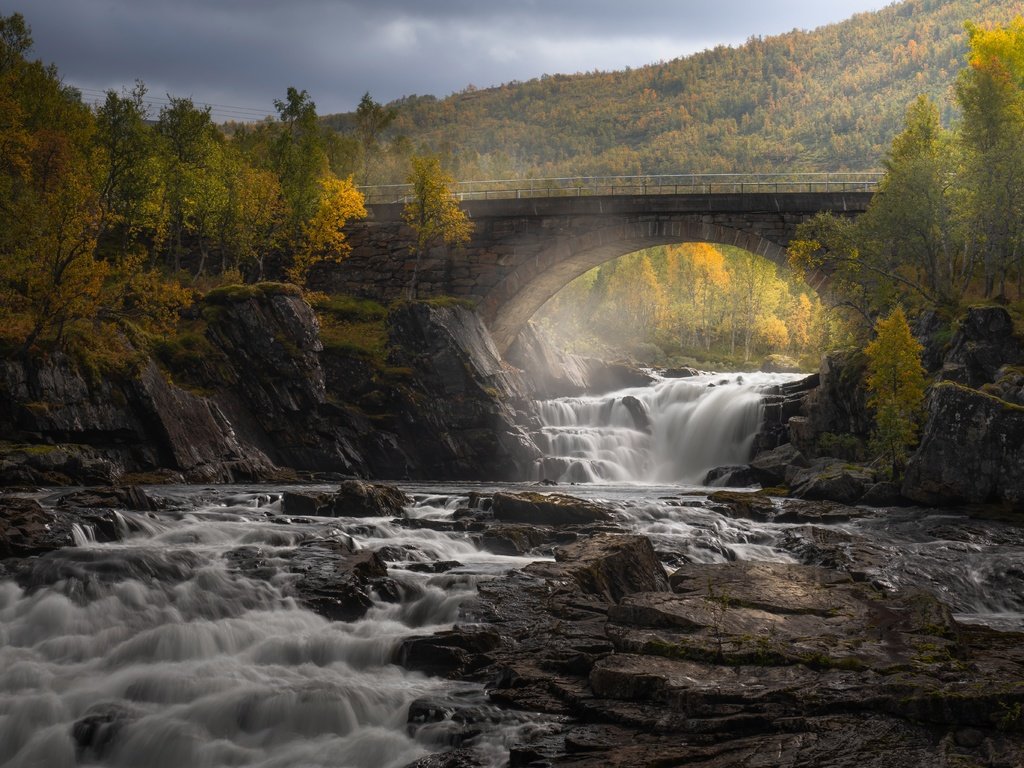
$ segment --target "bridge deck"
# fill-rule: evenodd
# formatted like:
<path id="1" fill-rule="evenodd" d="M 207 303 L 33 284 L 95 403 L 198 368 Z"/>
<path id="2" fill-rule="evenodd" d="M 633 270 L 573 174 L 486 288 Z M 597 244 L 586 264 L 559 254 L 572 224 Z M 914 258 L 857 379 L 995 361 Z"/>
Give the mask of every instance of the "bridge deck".
<path id="1" fill-rule="evenodd" d="M 625 215 L 630 216 L 655 216 L 669 214 L 729 213 L 744 214 L 771 213 L 804 215 L 821 211 L 860 213 L 866 211 L 874 192 L 870 191 L 813 191 L 759 192 L 749 191 L 744 193 L 596 195 L 573 197 L 565 196 L 469 200 L 462 205 L 472 219 L 512 217 L 589 216 Z M 401 220 L 403 202 L 369 204 L 371 219 L 380 222 Z"/>
<path id="2" fill-rule="evenodd" d="M 683 174 L 644 176 L 613 176 L 491 180 L 458 182 L 452 186 L 452 193 L 462 201 L 563 197 L 733 194 L 766 193 L 874 192 L 883 176 L 877 171 L 864 172 L 741 174 Z M 414 192 L 411 184 L 360 186 L 367 203 L 404 203 Z"/>

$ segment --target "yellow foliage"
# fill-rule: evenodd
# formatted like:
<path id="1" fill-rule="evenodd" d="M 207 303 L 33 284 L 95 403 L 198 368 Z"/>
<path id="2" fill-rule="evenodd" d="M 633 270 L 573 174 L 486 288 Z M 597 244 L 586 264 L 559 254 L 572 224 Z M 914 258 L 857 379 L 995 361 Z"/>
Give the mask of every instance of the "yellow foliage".
<path id="1" fill-rule="evenodd" d="M 909 447 L 915 442 L 923 410 L 924 395 L 927 383 L 921 360 L 922 346 L 913 336 L 902 308 L 897 307 L 886 317 L 879 319 L 875 325 L 876 337 L 865 349 L 868 362 L 866 383 L 868 394 L 867 405 L 875 411 L 874 443 L 881 453 L 891 464 L 893 475 L 897 475 L 905 461 Z"/>
<path id="2" fill-rule="evenodd" d="M 352 219 L 363 218 L 367 215 L 363 195 L 355 187 L 351 176 L 345 179 L 327 177 L 320 181 L 321 192 L 315 213 L 303 228 L 303 242 L 296 252 L 293 264 L 287 271 L 288 277 L 297 284 L 304 285 L 310 269 L 318 263 L 329 262 L 337 263 L 345 259 L 351 250 L 344 233 L 345 224 Z"/>

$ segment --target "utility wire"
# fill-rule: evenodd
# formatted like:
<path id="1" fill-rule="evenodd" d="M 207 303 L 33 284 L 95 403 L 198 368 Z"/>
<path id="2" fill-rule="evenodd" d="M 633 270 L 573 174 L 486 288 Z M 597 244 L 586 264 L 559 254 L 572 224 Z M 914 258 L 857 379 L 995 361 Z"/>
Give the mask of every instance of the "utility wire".
<path id="1" fill-rule="evenodd" d="M 212 114 L 221 119 L 249 122 L 258 122 L 269 116 L 273 116 L 274 111 L 257 108 L 217 104 L 202 102 L 194 102 L 197 107 L 209 107 Z M 108 91 L 99 89 L 75 86 L 71 83 L 70 87 L 74 88 L 80 92 L 84 100 L 97 104 L 102 103 L 105 99 Z M 151 109 L 157 109 L 171 104 L 170 98 L 151 95 L 147 93 L 142 100 L 142 104 Z"/>

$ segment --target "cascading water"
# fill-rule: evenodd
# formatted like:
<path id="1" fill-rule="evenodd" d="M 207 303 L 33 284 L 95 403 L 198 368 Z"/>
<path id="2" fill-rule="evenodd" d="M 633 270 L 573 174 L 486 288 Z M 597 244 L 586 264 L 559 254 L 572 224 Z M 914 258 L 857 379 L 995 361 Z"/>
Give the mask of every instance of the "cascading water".
<path id="1" fill-rule="evenodd" d="M 198 500 L 154 518 L 125 511 L 137 533 L 123 544 L 98 544 L 83 530 L 75 546 L 28 562 L 18 582 L 0 576 L 0 766 L 7 768 L 92 766 L 166 768 L 230 766 L 372 768 L 397 768 L 449 745 L 451 721 L 407 724 L 411 702 L 425 698 L 444 710 L 488 707 L 483 689 L 405 670 L 392 662 L 404 639 L 449 628 L 479 580 L 535 559 L 496 556 L 477 548 L 466 536 L 403 528 L 390 519 L 292 520 L 280 517 L 280 494 L 250 493 L 216 501 Z M 351 538 L 359 549 L 392 548 L 390 576 L 401 586 L 398 603 L 378 599 L 364 618 L 352 622 L 330 621 L 301 606 L 284 588 L 293 577 L 283 565 L 286 553 L 333 532 Z M 500 729 L 477 738 L 484 753 L 493 752 L 497 766 L 507 758 Z M 452 516 L 441 497 L 410 508 L 410 517 Z M 458 559 L 462 567 L 443 574 L 419 573 L 407 565 Z M 258 551 L 258 573 L 248 574 L 232 566 L 234 553 Z M 505 729 L 531 726 L 522 718 L 503 723 Z"/>
<path id="2" fill-rule="evenodd" d="M 763 394 L 768 388 L 797 378 L 789 374 L 756 373 L 736 375 L 707 374 L 681 379 L 664 379 L 648 387 L 626 389 L 598 397 L 561 398 L 540 403 L 545 458 L 541 477 L 564 482 L 619 482 L 703 484 L 707 472 L 716 467 L 748 462 L 753 441 L 761 426 Z"/>
<path id="3" fill-rule="evenodd" d="M 121 544 L 97 544 L 86 528 L 76 536 L 77 546 L 20 562 L 6 561 L 0 576 L 0 768 L 95 766 L 120 767 L 403 768 L 423 756 L 459 745 L 475 748 L 480 765 L 507 766 L 509 743 L 557 729 L 557 722 L 530 713 L 496 709 L 481 686 L 414 673 L 393 663 L 403 640 L 449 628 L 479 583 L 552 554 L 543 548 L 515 557 L 491 554 L 458 522 L 474 491 L 485 495 L 499 489 L 486 486 L 407 486 L 417 499 L 398 521 L 390 518 L 291 518 L 281 513 L 281 489 L 158 489 L 171 506 L 154 514 L 120 511 L 133 534 Z M 919 510 L 864 511 L 861 520 L 825 525 L 737 519 L 708 504 L 702 494 L 668 486 L 585 485 L 572 492 L 608 505 L 623 528 L 648 536 L 669 565 L 747 560 L 799 562 L 853 551 L 875 581 L 939 593 L 962 619 L 1019 631 L 1024 624 L 1024 529 Z M 289 592 L 288 554 L 331 536 L 352 539 L 357 548 L 380 552 L 402 593 L 397 603 L 378 599 L 363 619 L 331 622 L 303 607 Z M 422 721 L 410 717 L 417 699 L 443 716 Z M 258 568 L 236 568 L 235 554 L 258 552 Z M 428 565 L 462 563 L 440 574 Z M 465 713 L 473 713 L 471 730 L 459 724 Z M 834 541 L 838 554 L 816 551 Z"/>

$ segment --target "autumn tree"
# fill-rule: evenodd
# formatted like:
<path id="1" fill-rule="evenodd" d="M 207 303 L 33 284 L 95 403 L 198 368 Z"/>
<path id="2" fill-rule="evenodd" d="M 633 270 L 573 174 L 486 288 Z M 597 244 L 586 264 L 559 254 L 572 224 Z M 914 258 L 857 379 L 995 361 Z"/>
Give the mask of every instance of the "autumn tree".
<path id="1" fill-rule="evenodd" d="M 316 211 L 304 227 L 302 240 L 296 251 L 292 265 L 287 270 L 288 278 L 299 285 L 305 285 L 310 269 L 320 263 L 340 263 L 352 251 L 343 231 L 347 221 L 367 216 L 362 194 L 355 188 L 352 177 L 341 179 L 331 177 L 321 180 L 321 194 Z"/>
<path id="2" fill-rule="evenodd" d="M 432 249 L 441 246 L 448 248 L 468 242 L 472 232 L 473 224 L 452 193 L 450 188 L 454 181 L 452 177 L 442 170 L 439 158 L 435 156 L 414 156 L 411 161 L 411 168 L 407 181 L 413 188 L 412 193 L 403 210 L 403 219 L 413 232 L 415 242 L 410 246 L 416 260 L 409 288 L 409 298 L 416 298 L 418 273 L 422 258 Z M 450 256 L 446 255 L 446 261 L 450 264 Z"/>
<path id="3" fill-rule="evenodd" d="M 29 28 L 18 13 L 0 20 L 0 145 L 0 288 L 0 325 L 4 336 L 26 354 L 36 342 L 47 338 L 62 344 L 73 323 L 95 316 L 107 267 L 93 257 L 100 221 L 99 197 L 94 182 L 99 172 L 92 142 L 93 119 L 76 92 L 62 84 L 54 67 L 24 58 L 32 44 Z"/>
<path id="4" fill-rule="evenodd" d="M 872 441 L 881 458 L 887 462 L 893 477 L 898 478 L 906 462 L 909 448 L 915 443 L 923 413 L 923 402 L 927 383 L 921 359 L 922 346 L 913 336 L 902 308 L 898 307 L 887 316 L 879 319 L 875 326 L 876 337 L 866 346 L 868 406 L 873 409 L 875 416 L 875 428 Z"/>
<path id="5" fill-rule="evenodd" d="M 955 89 L 957 101 L 962 111 L 961 137 L 966 161 L 962 182 L 967 195 L 966 212 L 971 236 L 982 255 L 983 294 L 987 297 L 996 292 L 1005 296 L 1007 280 L 1016 267 L 1019 292 L 1024 283 L 1024 152 L 1020 149 L 1024 130 L 1024 18 L 1018 16 L 1006 26 L 986 30 L 975 24 L 967 24 L 970 50 L 967 67 L 960 72 Z"/>
<path id="6" fill-rule="evenodd" d="M 763 318 L 774 311 L 779 302 L 782 287 L 777 280 L 776 266 L 767 260 L 749 252 L 741 252 L 736 259 L 735 268 L 729 285 L 731 300 L 735 309 L 735 323 L 734 328 L 742 340 L 745 361 L 750 359 L 759 325 L 763 323 Z"/>
<path id="7" fill-rule="evenodd" d="M 257 280 L 264 280 L 266 258 L 283 244 L 287 216 L 287 207 L 278 177 L 272 171 L 252 166 L 242 154 L 236 150 L 225 153 L 223 166 L 226 205 L 218 221 L 218 234 L 222 256 L 222 271 L 237 268 Z"/>

